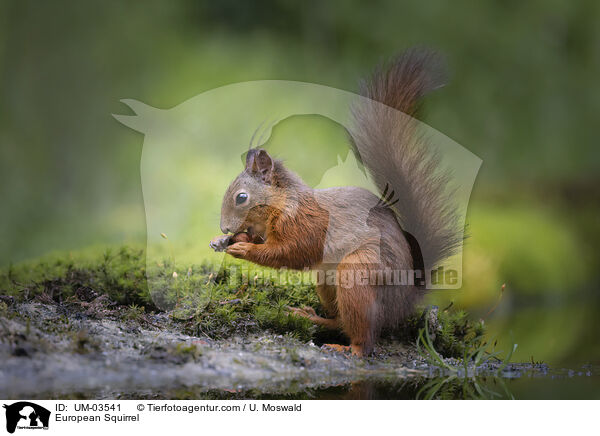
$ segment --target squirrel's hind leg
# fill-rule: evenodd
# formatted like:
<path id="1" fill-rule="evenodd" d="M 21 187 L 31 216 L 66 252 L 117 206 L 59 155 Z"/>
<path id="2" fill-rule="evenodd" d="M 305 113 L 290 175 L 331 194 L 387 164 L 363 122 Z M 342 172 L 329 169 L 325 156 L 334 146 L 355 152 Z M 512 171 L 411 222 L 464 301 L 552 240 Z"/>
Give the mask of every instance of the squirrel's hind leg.
<path id="1" fill-rule="evenodd" d="M 372 353 L 378 332 L 378 308 L 375 289 L 369 282 L 372 252 L 367 249 L 359 249 L 344 258 L 338 266 L 339 281 L 336 294 L 336 301 L 342 329 L 350 339 L 353 355 L 364 356 Z"/>

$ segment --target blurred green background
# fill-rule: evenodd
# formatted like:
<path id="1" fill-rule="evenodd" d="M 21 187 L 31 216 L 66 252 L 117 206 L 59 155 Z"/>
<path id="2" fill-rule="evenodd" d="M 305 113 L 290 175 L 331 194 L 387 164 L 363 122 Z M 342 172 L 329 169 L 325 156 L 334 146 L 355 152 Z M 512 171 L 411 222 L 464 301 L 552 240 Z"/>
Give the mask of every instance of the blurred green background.
<path id="1" fill-rule="evenodd" d="M 146 236 L 139 167 L 143 136 L 119 124 L 110 114 L 129 112 L 118 100 L 130 97 L 159 108 L 170 108 L 208 89 L 240 81 L 278 79 L 305 81 L 355 91 L 359 80 L 378 62 L 416 44 L 434 48 L 446 55 L 452 75 L 449 85 L 428 97 L 422 120 L 477 154 L 484 162 L 473 192 L 468 219 L 470 236 L 464 252 L 464 290 L 432 293 L 431 301 L 444 307 L 451 303 L 483 318 L 502 342 L 518 342 L 517 359 L 564 364 L 600 363 L 599 279 L 595 272 L 600 262 L 599 187 L 600 154 L 596 129 L 600 103 L 600 3 L 592 1 L 399 2 L 390 0 L 371 2 L 264 1 L 248 2 L 144 1 L 37 2 L 2 0 L 0 10 L 0 265 L 16 263 L 58 251 L 76 251 L 109 244 L 145 244 Z M 496 303 L 503 283 L 507 288 L 495 310 L 487 314 Z M 232 165 L 239 166 L 239 156 L 233 156 Z M 227 186 L 218 186 L 217 199 Z"/>

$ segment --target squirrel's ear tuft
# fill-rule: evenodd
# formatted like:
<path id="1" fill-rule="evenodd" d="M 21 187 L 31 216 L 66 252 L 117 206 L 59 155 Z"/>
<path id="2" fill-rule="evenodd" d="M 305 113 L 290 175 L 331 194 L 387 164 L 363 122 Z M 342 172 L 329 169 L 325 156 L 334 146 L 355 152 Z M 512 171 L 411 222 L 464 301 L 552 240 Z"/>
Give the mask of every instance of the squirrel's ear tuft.
<path id="1" fill-rule="evenodd" d="M 264 149 L 252 149 L 248 151 L 246 159 L 246 170 L 249 172 L 260 176 L 263 182 L 267 183 L 271 183 L 274 164 L 272 159 Z"/>

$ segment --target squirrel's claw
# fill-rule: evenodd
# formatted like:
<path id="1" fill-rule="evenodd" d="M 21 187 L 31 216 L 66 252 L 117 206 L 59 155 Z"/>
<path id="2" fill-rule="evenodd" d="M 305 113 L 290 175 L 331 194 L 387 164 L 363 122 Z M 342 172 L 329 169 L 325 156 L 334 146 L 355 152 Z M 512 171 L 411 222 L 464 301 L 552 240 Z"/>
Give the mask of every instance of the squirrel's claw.
<path id="1" fill-rule="evenodd" d="M 301 307 L 303 308 L 298 308 L 287 306 L 287 309 L 291 312 L 297 316 L 303 317 L 308 319 L 313 320 L 316 318 L 319 318 L 315 311 L 312 307 L 307 306 Z"/>
<path id="2" fill-rule="evenodd" d="M 352 347 L 338 344 L 323 344 L 321 348 L 322 350 L 327 351 L 341 353 L 346 354 L 350 353 L 354 354 Z"/>

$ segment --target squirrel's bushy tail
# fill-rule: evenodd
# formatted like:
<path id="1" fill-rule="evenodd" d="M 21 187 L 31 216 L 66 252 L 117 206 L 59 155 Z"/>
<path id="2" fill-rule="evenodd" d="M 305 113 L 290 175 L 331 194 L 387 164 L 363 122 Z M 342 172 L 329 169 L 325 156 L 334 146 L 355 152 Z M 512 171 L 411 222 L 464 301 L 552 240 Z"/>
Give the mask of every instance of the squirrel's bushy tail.
<path id="1" fill-rule="evenodd" d="M 438 263 L 454 253 L 462 241 L 462 231 L 459 227 L 448 186 L 449 174 L 441 169 L 439 156 L 417 129 L 418 121 L 413 118 L 419 107 L 420 99 L 428 92 L 443 85 L 445 78 L 443 64 L 437 54 L 421 49 L 411 49 L 387 64 L 377 68 L 371 77 L 362 83 L 362 95 L 368 99 L 361 99 L 352 109 L 353 118 L 352 139 L 359 158 L 370 173 L 382 196 L 389 197 L 392 189 L 394 209 L 404 230 L 415 238 L 420 248 L 426 270 L 434 268 Z"/>

